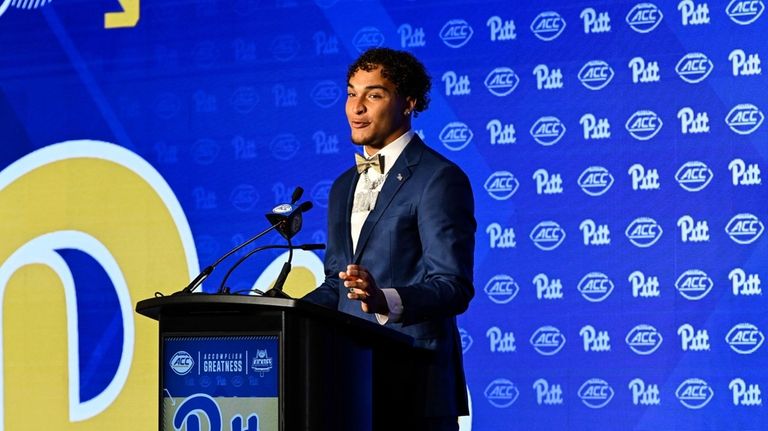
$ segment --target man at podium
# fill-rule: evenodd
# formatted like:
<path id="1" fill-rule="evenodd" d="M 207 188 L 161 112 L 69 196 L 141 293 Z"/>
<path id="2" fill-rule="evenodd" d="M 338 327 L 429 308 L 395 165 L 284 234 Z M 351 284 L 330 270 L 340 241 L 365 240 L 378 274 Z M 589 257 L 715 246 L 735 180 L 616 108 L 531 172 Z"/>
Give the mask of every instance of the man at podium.
<path id="1" fill-rule="evenodd" d="M 406 411 L 391 412 L 391 429 L 458 430 L 457 416 L 468 414 L 466 388 L 456 316 L 465 311 L 474 294 L 473 279 L 474 238 L 476 227 L 473 196 L 468 178 L 459 167 L 426 145 L 411 128 L 411 119 L 428 107 L 431 79 L 422 64 L 410 53 L 383 48 L 365 51 L 349 68 L 346 113 L 353 143 L 362 147 L 362 153 L 355 154 L 357 164 L 336 178 L 329 195 L 328 216 L 328 241 L 325 262 L 326 281 L 306 296 L 307 300 L 376 322 L 413 337 L 424 354 L 395 361 L 395 393 Z M 374 429 L 383 427 L 378 418 Z"/>

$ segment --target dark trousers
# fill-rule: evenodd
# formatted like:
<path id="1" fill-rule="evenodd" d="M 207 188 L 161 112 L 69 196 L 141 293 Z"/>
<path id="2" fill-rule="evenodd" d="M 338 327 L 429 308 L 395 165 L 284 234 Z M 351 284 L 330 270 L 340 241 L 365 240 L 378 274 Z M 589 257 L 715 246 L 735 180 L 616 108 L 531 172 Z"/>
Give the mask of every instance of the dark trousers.
<path id="1" fill-rule="evenodd" d="M 400 431 L 459 431 L 458 418 L 456 417 L 420 418 L 416 419 L 403 417 L 397 418 L 393 417 L 391 421 L 389 419 L 386 424 L 380 423 L 373 426 L 374 431 L 391 431 L 395 430 Z"/>

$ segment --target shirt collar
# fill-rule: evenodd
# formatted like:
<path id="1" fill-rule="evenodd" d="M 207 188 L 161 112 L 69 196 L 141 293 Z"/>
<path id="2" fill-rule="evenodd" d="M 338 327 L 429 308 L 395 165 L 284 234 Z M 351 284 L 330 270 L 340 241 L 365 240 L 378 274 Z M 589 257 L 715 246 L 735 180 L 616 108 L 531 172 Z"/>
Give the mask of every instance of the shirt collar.
<path id="1" fill-rule="evenodd" d="M 415 134 L 412 128 L 392 142 L 388 144 L 378 151 L 377 153 L 384 157 L 384 170 L 383 174 L 387 174 L 407 145 L 412 139 Z M 366 158 L 370 158 L 363 149 L 363 154 Z"/>

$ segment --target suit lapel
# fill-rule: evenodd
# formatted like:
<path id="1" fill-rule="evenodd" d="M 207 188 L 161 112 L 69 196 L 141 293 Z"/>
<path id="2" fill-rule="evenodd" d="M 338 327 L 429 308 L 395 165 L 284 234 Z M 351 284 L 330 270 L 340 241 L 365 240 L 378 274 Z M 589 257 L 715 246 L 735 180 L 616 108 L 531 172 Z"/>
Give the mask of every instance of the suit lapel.
<path id="1" fill-rule="evenodd" d="M 346 259 L 345 262 L 352 262 L 353 248 L 351 233 L 351 223 L 348 222 L 351 218 L 352 211 L 356 186 L 359 178 L 359 173 L 357 173 L 356 169 L 352 169 L 348 176 L 347 185 L 348 191 L 346 204 L 343 209 L 345 211 L 340 216 L 342 220 L 348 221 L 342 225 L 346 227 L 345 228 L 343 233 L 344 237 L 344 245 L 345 243 L 344 251 Z"/>

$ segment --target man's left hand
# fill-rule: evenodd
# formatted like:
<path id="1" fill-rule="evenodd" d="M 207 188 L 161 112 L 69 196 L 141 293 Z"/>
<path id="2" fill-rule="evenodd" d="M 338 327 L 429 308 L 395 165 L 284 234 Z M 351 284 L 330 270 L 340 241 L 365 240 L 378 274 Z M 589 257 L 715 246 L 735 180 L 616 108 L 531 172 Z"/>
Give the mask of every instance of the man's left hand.
<path id="1" fill-rule="evenodd" d="M 384 315 L 388 315 L 389 311 L 385 296 L 382 290 L 378 288 L 372 275 L 363 266 L 351 264 L 347 266 L 346 271 L 339 272 L 339 278 L 344 280 L 344 285 L 348 290 L 347 297 L 352 300 L 357 300 L 361 301 L 362 310 L 367 313 L 375 313 Z"/>

